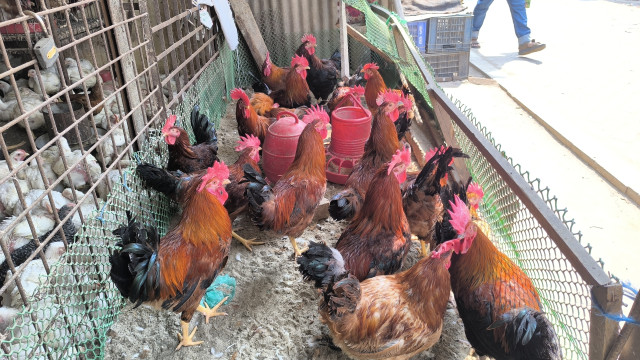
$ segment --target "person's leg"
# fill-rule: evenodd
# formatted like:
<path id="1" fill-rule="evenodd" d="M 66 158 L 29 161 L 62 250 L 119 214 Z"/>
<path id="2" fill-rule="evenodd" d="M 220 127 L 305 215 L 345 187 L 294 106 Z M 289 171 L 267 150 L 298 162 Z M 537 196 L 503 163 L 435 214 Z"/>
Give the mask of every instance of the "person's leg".
<path id="1" fill-rule="evenodd" d="M 525 0 L 507 0 L 508 4 L 510 8 L 511 15 L 514 26 L 515 33 L 518 39 L 518 44 L 521 45 L 527 43 L 531 41 L 530 35 L 531 31 L 527 25 L 527 18 L 525 6 Z"/>
<path id="2" fill-rule="evenodd" d="M 515 32 L 518 39 L 519 51 L 519 55 L 526 55 L 544 49 L 546 45 L 531 39 L 531 31 L 527 24 L 527 18 L 525 6 L 525 0 L 507 0 L 510 9 Z"/>
<path id="3" fill-rule="evenodd" d="M 479 33 L 479 31 L 482 26 L 486 16 L 487 11 L 493 0 L 478 0 L 476 5 L 474 9 L 474 14 L 472 26 L 472 31 L 471 38 L 477 41 Z"/>

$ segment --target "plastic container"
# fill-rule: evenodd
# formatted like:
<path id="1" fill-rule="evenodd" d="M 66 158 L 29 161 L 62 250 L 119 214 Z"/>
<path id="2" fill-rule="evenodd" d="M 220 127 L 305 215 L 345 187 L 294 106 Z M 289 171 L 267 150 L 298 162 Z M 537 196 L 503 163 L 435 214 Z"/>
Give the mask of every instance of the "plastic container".
<path id="1" fill-rule="evenodd" d="M 425 61 L 430 64 L 434 71 L 436 81 L 441 82 L 463 80 L 467 78 L 469 74 L 469 63 L 470 51 L 463 51 L 465 52 L 452 53 L 426 54 L 424 55 Z"/>
<path id="2" fill-rule="evenodd" d="M 332 112 L 332 131 L 330 144 L 326 152 L 327 156 L 326 175 L 328 180 L 334 183 L 341 184 L 345 183 L 354 166 L 360 159 L 364 151 L 365 144 L 370 135 L 371 129 L 371 112 L 363 107 L 359 99 L 352 94 L 348 94 L 355 106 L 350 106 L 340 107 L 340 104 L 347 100 L 347 96 L 338 104 L 337 109 Z"/>
<path id="3" fill-rule="evenodd" d="M 264 171 L 268 180 L 273 183 L 277 182 L 280 177 L 286 172 L 294 160 L 299 137 L 306 125 L 304 122 L 300 121 L 296 115 L 290 112 L 280 112 L 277 116 L 277 121 L 268 127 L 262 151 Z"/>

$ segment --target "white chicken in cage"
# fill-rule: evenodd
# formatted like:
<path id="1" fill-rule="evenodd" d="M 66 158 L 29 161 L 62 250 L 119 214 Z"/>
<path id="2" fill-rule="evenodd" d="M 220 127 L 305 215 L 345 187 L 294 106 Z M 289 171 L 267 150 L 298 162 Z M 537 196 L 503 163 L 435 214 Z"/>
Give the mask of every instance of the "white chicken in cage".
<path id="1" fill-rule="evenodd" d="M 61 193 L 69 202 L 79 203 L 79 208 L 82 213 L 82 216 L 85 220 L 92 215 L 92 213 L 102 206 L 102 200 L 98 198 L 98 208 L 96 206 L 92 195 L 88 196 L 82 201 L 80 201 L 86 194 L 79 190 L 75 190 L 76 196 L 78 198 L 74 198 L 73 193 L 73 189 L 67 188 Z M 81 219 L 78 211 L 73 216 L 72 220 L 75 227 L 79 229 L 82 225 Z"/>
<path id="2" fill-rule="evenodd" d="M 10 216 L 13 214 L 16 205 L 19 201 L 18 194 L 16 188 L 13 181 L 9 180 L 0 185 L 0 201 L 4 209 L 5 215 Z M 29 183 L 24 180 L 17 179 L 18 185 L 22 193 L 25 194 L 30 190 Z"/>
<path id="3" fill-rule="evenodd" d="M 46 94 L 51 95 L 55 94 L 60 91 L 61 87 L 61 81 L 57 73 L 51 70 L 41 70 L 40 73 Z M 30 69 L 28 72 L 29 79 L 28 82 L 28 86 L 35 92 L 39 94 L 43 94 L 42 90 L 37 77 L 37 73 L 35 69 Z"/>
<path id="4" fill-rule="evenodd" d="M 42 105 L 43 101 L 40 95 L 33 92 L 37 96 L 32 96 L 22 97 L 22 103 L 24 108 L 25 114 L 35 110 L 33 113 L 31 113 L 27 119 L 28 125 L 31 130 L 35 130 L 41 128 L 45 124 L 45 120 L 44 115 L 41 110 Z M 12 117 L 13 119 L 17 118 L 23 114 L 19 106 L 13 106 Z M 25 122 L 19 122 L 18 124 L 24 128 L 26 128 Z"/>
<path id="5" fill-rule="evenodd" d="M 40 215 L 48 215 L 53 217 L 54 209 L 58 209 L 68 203 L 68 199 L 63 196 L 63 194 L 57 191 L 50 191 L 51 195 L 54 201 L 54 207 L 52 207 L 49 197 L 45 195 L 42 199 L 39 200 L 37 205 L 33 207 L 30 213 Z M 28 193 L 24 194 L 25 203 L 27 208 L 31 206 L 40 196 L 47 191 L 40 189 L 31 189 Z M 14 216 L 20 215 L 24 209 L 21 203 L 19 201 L 14 208 Z"/>
<path id="6" fill-rule="evenodd" d="M 71 153 L 71 150 L 65 137 L 60 137 L 59 141 L 62 148 L 62 153 L 55 143 L 45 150 L 40 155 L 40 161 L 43 169 L 44 175 L 48 180 L 49 184 L 53 183 L 57 180 L 58 176 L 53 170 L 53 165 L 60 159 L 61 153 L 66 155 Z M 35 159 L 29 163 L 29 166 L 24 169 L 24 171 L 18 174 L 18 178 L 28 181 L 31 189 L 46 189 L 42 174 L 41 174 Z M 54 187 L 54 190 L 60 191 L 64 189 L 64 185 L 60 183 Z"/>
<path id="7" fill-rule="evenodd" d="M 71 169 L 69 175 L 71 182 L 67 176 L 63 176 L 63 181 L 66 186 L 71 186 L 72 183 L 75 188 L 81 188 L 90 183 L 90 180 L 94 182 L 96 181 L 102 172 L 101 168 L 94 156 L 89 153 L 86 154 L 86 163 L 82 159 L 83 155 L 81 150 L 74 150 L 74 151 L 64 156 L 67 164 Z M 53 171 L 58 175 L 62 175 L 65 171 L 64 163 L 61 156 L 53 165 Z"/>
<path id="8" fill-rule="evenodd" d="M 88 60 L 84 59 L 80 59 L 80 67 L 82 70 L 82 74 L 84 77 L 88 77 L 84 82 L 87 89 L 92 87 L 96 84 L 98 76 L 88 76 L 96 70 L 94 66 Z M 78 63 L 75 59 L 71 58 L 65 58 L 64 62 L 70 81 L 70 85 L 74 84 L 82 79 L 82 77 L 78 68 Z M 82 89 L 81 84 L 75 88 Z"/>
<path id="9" fill-rule="evenodd" d="M 29 154 L 25 150 L 21 149 L 17 149 L 10 154 L 11 162 L 14 169 L 24 162 Z M 8 176 L 11 172 L 8 165 L 7 160 L 0 160 L 0 179 L 3 179 Z"/>
<path id="10" fill-rule="evenodd" d="M 0 100 L 0 121 L 6 122 L 12 120 L 12 116 L 13 110 L 17 103 L 17 100 L 13 99 L 15 100 L 8 100 L 5 102 L 4 100 Z"/>

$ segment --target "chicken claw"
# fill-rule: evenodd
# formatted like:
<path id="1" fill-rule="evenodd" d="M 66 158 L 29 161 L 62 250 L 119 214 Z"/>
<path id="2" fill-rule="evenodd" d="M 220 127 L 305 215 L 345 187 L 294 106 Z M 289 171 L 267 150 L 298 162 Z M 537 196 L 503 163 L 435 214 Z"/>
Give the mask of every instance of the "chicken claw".
<path id="1" fill-rule="evenodd" d="M 197 325 L 189 335 L 189 323 L 187 322 L 181 321 L 182 334 L 178 333 L 178 339 L 180 342 L 177 347 L 176 351 L 180 349 L 183 346 L 190 346 L 199 345 L 203 343 L 203 341 L 199 341 L 193 342 L 193 338 L 197 329 Z"/>
<path id="2" fill-rule="evenodd" d="M 247 249 L 247 250 L 252 251 L 251 245 L 261 245 L 265 243 L 263 242 L 257 242 L 253 240 L 257 240 L 255 238 L 251 239 L 246 239 L 237 234 L 235 231 L 232 231 L 232 236 L 237 240 L 241 242 Z"/>
<path id="3" fill-rule="evenodd" d="M 205 317 L 205 321 L 208 325 L 209 321 L 209 318 L 217 316 L 225 316 L 228 314 L 224 312 L 217 312 L 217 310 L 228 298 L 228 296 L 223 299 L 216 305 L 212 308 L 209 308 L 206 302 L 204 306 L 200 305 L 198 307 L 196 310 L 202 313 Z"/>
<path id="4" fill-rule="evenodd" d="M 291 243 L 294 249 L 294 262 L 296 258 L 302 255 L 302 253 L 308 250 L 308 247 L 304 247 L 303 249 L 300 249 L 297 245 L 295 238 L 291 237 L 289 237 Z"/>

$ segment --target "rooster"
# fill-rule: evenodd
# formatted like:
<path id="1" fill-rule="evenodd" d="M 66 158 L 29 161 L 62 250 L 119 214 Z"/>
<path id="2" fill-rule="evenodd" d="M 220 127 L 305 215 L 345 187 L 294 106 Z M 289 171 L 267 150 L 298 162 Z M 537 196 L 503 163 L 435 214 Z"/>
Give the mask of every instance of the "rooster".
<path id="1" fill-rule="evenodd" d="M 447 210 L 443 220 L 436 228 L 436 236 L 438 243 L 453 236 L 461 237 L 473 243 L 468 250 L 452 257 L 450 270 L 451 284 L 459 314 L 463 321 L 467 338 L 480 357 L 486 355 L 499 360 L 556 360 L 563 359 L 557 336 L 550 322 L 541 311 L 541 303 L 537 292 L 528 276 L 504 254 L 498 250 L 472 219 L 471 214 L 465 203 L 467 198 L 480 198 L 477 185 L 468 187 L 473 193 L 466 194 L 463 186 L 454 183 L 452 189 L 444 187 L 441 196 Z"/>
<path id="2" fill-rule="evenodd" d="M 308 61 L 310 68 L 306 79 L 310 89 L 314 95 L 316 99 L 321 99 L 326 100 L 336 87 L 338 83 L 341 79 L 340 74 L 340 70 L 341 66 L 340 61 L 341 54 L 338 50 L 334 52 L 330 59 L 321 59 L 315 55 L 315 50 L 317 43 L 315 36 L 311 34 L 307 34 L 302 37 L 300 46 L 296 51 L 296 55 L 302 56 Z"/>
<path id="3" fill-rule="evenodd" d="M 375 174 L 369 186 L 362 208 L 352 220 L 340 237 L 335 247 L 343 256 L 346 270 L 360 281 L 382 274 L 392 274 L 399 270 L 411 246 L 409 224 L 402 208 L 402 197 L 399 184 L 406 180 L 406 170 L 411 162 L 411 154 L 408 148 L 396 152 L 389 164 L 384 164 Z"/>
<path id="4" fill-rule="evenodd" d="M 184 207 L 178 224 L 161 238 L 155 228 L 143 226 L 127 211 L 128 222 L 112 232 L 121 239 L 116 245 L 121 247 L 110 256 L 111 269 L 110 276 L 121 294 L 137 306 L 146 303 L 162 307 L 163 309 L 181 313 L 181 333 L 177 334 L 180 341 L 176 350 L 184 346 L 198 345 L 203 342 L 193 340 L 197 327 L 189 334 L 189 323 L 196 310 L 204 314 L 207 323 L 212 316 L 227 315 L 216 311 L 226 298 L 212 308 L 200 305 L 200 300 L 226 263 L 229 251 L 232 231 L 230 218 L 223 205 L 227 198 L 224 186 L 228 181 L 229 171 L 225 164 L 216 162 L 203 176 L 192 177 L 185 185 Z"/>
<path id="5" fill-rule="evenodd" d="M 310 90 L 306 80 L 307 76 L 307 70 L 310 69 L 308 61 L 303 57 L 295 55 L 292 59 L 290 68 L 285 77 L 284 81 L 285 83 L 284 88 L 273 92 L 270 95 L 278 104 L 285 107 L 294 108 L 302 106 L 310 106 Z"/>
<path id="6" fill-rule="evenodd" d="M 427 256 L 428 251 L 425 243 L 433 238 L 436 223 L 442 220 L 444 209 L 443 205 L 440 199 L 441 188 L 447 184 L 448 172 L 453 169 L 451 167 L 454 157 L 469 157 L 459 149 L 450 147 L 446 148 L 443 146 L 440 148 L 434 148 L 424 156 L 426 163 L 415 180 L 409 182 L 409 183 L 403 191 L 403 208 L 410 225 L 411 233 L 417 236 L 421 243 L 421 255 Z M 431 248 L 436 247 L 430 242 Z"/>
<path id="7" fill-rule="evenodd" d="M 359 100 L 364 94 L 364 87 L 357 85 L 353 87 L 343 86 L 337 87 L 333 92 L 327 104 L 327 108 L 329 109 L 329 114 L 330 114 L 339 107 L 352 106 L 357 106 L 352 100 L 349 95 L 351 94 L 355 96 Z"/>
<path id="8" fill-rule="evenodd" d="M 364 75 L 364 77 L 367 82 L 365 86 L 365 99 L 367 106 L 373 114 L 381 103 L 378 101 L 380 94 L 387 92 L 387 87 L 381 75 L 378 70 L 380 68 L 374 63 L 369 63 L 364 65 L 361 71 Z M 401 108 L 401 116 L 395 121 L 396 130 L 398 135 L 398 139 L 402 139 L 410 126 L 414 117 L 412 107 L 415 100 L 411 92 L 407 87 L 403 86 L 401 90 L 390 90 L 409 100 L 403 104 L 404 109 Z"/>
<path id="9" fill-rule="evenodd" d="M 262 67 L 262 80 L 267 87 L 267 92 L 271 92 L 283 90 L 285 87 L 285 79 L 290 68 L 281 68 L 272 63 L 271 60 L 269 51 L 267 51 L 265 60 Z"/>
<path id="10" fill-rule="evenodd" d="M 175 115 L 170 116 L 162 129 L 162 133 L 165 141 L 168 145 L 169 157 L 167 168 L 170 171 L 174 171 L 179 170 L 185 173 L 191 173 L 211 167 L 217 159 L 218 141 L 214 124 L 210 122 L 208 118 L 199 112 L 199 106 L 195 105 L 191 114 L 191 124 L 196 140 L 196 144 L 191 145 L 187 132 L 182 128 L 175 126 L 175 122 L 177 118 Z"/>
<path id="11" fill-rule="evenodd" d="M 299 138 L 293 163 L 277 182 L 271 187 L 261 175 L 248 164 L 244 165 L 245 177 L 249 183 L 245 193 L 249 200 L 249 209 L 253 222 L 262 229 L 271 229 L 277 232 L 288 236 L 295 252 L 295 256 L 299 256 L 301 252 L 297 245 L 295 238 L 300 236 L 311 222 L 318 206 L 326 191 L 325 154 L 323 140 L 327 135 L 326 125 L 329 121 L 328 114 L 319 108 L 311 108 L 303 119 L 307 124 Z"/>
<path id="12" fill-rule="evenodd" d="M 347 261 L 339 251 L 322 244 L 311 242 L 309 250 L 297 259 L 299 270 L 306 280 L 315 281 L 315 287 L 322 292 L 319 309 L 323 322 L 327 324 L 335 344 L 339 347 L 352 359 L 408 359 L 428 349 L 438 341 L 443 327 L 443 320 L 451 288 L 449 276 L 447 269 L 453 252 L 466 250 L 460 239 L 453 239 L 427 257 L 421 258 L 411 269 L 392 275 L 382 275 L 360 281 L 346 269 Z"/>
<path id="13" fill-rule="evenodd" d="M 239 136 L 253 135 L 259 138 L 263 144 L 268 128 L 274 120 L 258 114 L 256 110 L 257 106 L 253 104 L 246 93 L 241 88 L 237 88 L 231 91 L 231 97 L 233 100 L 237 100 L 236 107 L 236 117 Z M 272 103 L 273 105 L 273 100 L 269 97 Z"/>
<path id="14" fill-rule="evenodd" d="M 391 91 L 383 94 L 384 102 L 373 116 L 370 136 L 365 144 L 363 156 L 354 167 L 345 184 L 345 189 L 332 198 L 329 207 L 329 213 L 335 220 L 351 219 L 360 209 L 370 183 L 376 171 L 384 164 L 390 161 L 396 150 L 401 149 L 393 122 L 398 116 L 398 105 L 403 104 L 401 97 Z"/>
<path id="15" fill-rule="evenodd" d="M 257 173 L 261 172 L 258 163 L 260 158 L 259 151 L 261 150 L 259 138 L 249 135 L 246 137 L 242 137 L 235 149 L 240 153 L 238 158 L 235 163 L 229 166 L 229 182 L 225 188 L 228 194 L 228 198 L 224 205 L 232 222 L 247 209 L 247 200 L 244 194 L 246 183 L 241 183 L 244 175 L 243 168 L 244 164 L 249 164 Z M 164 194 L 173 200 L 181 204 L 185 204 L 187 185 L 194 177 L 205 175 L 205 170 L 191 174 L 185 174 L 179 171 L 171 172 L 146 163 L 137 166 L 136 171 L 138 175 L 144 182 L 148 186 Z M 250 251 L 252 251 L 251 245 L 260 245 L 264 243 L 253 241 L 256 239 L 245 239 L 233 231 L 232 236 L 239 241 Z"/>

